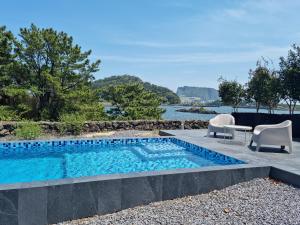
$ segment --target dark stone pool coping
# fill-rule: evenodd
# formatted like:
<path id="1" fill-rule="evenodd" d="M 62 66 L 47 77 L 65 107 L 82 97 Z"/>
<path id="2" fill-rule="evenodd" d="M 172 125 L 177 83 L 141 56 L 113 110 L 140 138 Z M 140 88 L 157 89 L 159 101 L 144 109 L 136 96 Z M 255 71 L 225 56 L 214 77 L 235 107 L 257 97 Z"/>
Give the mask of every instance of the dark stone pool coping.
<path id="1" fill-rule="evenodd" d="M 92 216 L 97 214 L 101 215 L 153 202 L 177 198 L 189 195 L 194 195 L 211 191 L 256 178 L 268 177 L 270 173 L 270 167 L 266 166 L 255 166 L 247 164 L 223 166 L 218 166 L 195 169 L 183 169 L 112 175 L 102 175 L 98 176 L 56 180 L 44 182 L 35 182 L 6 185 L 0 185 L 0 224 L 10 225 L 49 224 L 69 220 Z"/>

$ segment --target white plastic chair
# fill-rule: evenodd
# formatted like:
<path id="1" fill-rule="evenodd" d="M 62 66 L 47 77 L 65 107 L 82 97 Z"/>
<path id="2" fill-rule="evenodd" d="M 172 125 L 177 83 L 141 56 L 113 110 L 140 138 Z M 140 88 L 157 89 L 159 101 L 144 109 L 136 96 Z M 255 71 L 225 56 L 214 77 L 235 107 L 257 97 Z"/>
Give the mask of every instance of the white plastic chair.
<path id="1" fill-rule="evenodd" d="M 286 144 L 289 148 L 289 153 L 291 153 L 293 149 L 292 142 L 292 121 L 288 120 L 278 124 L 270 125 L 259 125 L 255 127 L 252 138 L 250 144 L 251 147 L 253 142 L 257 143 L 256 144 L 256 151 L 259 151 L 261 145 L 273 145 L 286 146 Z"/>
<path id="2" fill-rule="evenodd" d="M 234 138 L 234 129 L 224 129 L 224 125 L 235 125 L 235 120 L 233 116 L 229 114 L 220 114 L 215 117 L 209 120 L 208 130 L 207 135 L 209 137 L 211 132 L 214 132 L 214 136 L 216 136 L 217 133 L 225 133 L 223 132 L 229 133 L 233 136 L 231 137 Z"/>

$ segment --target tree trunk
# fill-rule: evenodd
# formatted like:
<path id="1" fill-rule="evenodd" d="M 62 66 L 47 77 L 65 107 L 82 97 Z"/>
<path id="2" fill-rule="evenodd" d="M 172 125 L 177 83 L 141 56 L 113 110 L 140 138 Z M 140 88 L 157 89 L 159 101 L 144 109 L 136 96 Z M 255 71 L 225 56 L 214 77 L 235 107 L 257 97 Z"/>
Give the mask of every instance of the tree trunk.
<path id="1" fill-rule="evenodd" d="M 268 108 L 268 113 L 271 114 L 272 114 L 272 107 L 270 105 Z"/>
<path id="2" fill-rule="evenodd" d="M 292 115 L 292 104 L 291 100 L 285 100 L 288 106 L 289 110 L 289 115 Z"/>
<path id="3" fill-rule="evenodd" d="M 260 103 L 256 102 L 256 113 L 258 113 L 260 108 Z"/>
<path id="4" fill-rule="evenodd" d="M 297 101 L 294 101 L 292 108 L 292 114 L 293 116 L 294 112 Z"/>

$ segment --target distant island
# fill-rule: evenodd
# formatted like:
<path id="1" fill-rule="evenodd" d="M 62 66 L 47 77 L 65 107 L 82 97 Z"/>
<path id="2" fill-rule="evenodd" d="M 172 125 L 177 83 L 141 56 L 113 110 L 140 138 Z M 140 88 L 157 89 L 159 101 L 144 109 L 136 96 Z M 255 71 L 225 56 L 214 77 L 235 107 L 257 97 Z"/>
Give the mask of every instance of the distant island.
<path id="1" fill-rule="evenodd" d="M 199 101 L 182 101 L 180 105 L 183 106 L 200 107 L 218 107 L 223 106 L 222 102 L 220 100 L 217 100 L 213 101 L 202 103 Z"/>
<path id="2" fill-rule="evenodd" d="M 178 87 L 177 92 L 177 94 L 180 98 L 182 102 L 182 103 L 187 102 L 198 102 L 205 103 L 214 101 L 219 100 L 219 94 L 217 90 L 213 88 L 203 87 L 198 87 L 184 86 L 182 87 Z"/>
<path id="3" fill-rule="evenodd" d="M 110 85 L 118 85 L 122 84 L 139 83 L 143 85 L 145 89 L 154 93 L 155 93 L 162 98 L 163 98 L 163 103 L 166 104 L 179 104 L 180 102 L 180 98 L 174 92 L 169 89 L 168 88 L 152 84 L 151 83 L 142 81 L 139 77 L 134 76 L 130 75 L 119 75 L 117 76 L 113 76 L 102 79 L 101 79 L 94 81 L 93 86 L 95 88 L 99 88 L 104 87 Z"/>
<path id="4" fill-rule="evenodd" d="M 193 107 L 189 108 L 186 108 L 178 109 L 175 111 L 180 112 L 194 113 L 203 114 L 219 114 L 216 111 L 212 110 L 208 110 L 203 107 Z"/>

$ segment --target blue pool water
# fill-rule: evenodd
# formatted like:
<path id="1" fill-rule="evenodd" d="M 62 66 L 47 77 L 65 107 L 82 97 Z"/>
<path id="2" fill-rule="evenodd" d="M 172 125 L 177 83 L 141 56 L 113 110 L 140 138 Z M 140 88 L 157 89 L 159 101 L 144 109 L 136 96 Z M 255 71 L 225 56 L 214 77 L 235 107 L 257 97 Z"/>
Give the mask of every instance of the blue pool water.
<path id="1" fill-rule="evenodd" d="M 209 166 L 239 164 L 244 162 L 195 145 L 173 138 L 134 138 L 132 139 L 115 139 L 83 140 L 27 142 L 12 142 L 0 143 L 0 183 L 14 183 L 21 182 L 42 181 L 56 179 L 98 175 L 163 170 L 185 168 L 196 168 Z"/>

